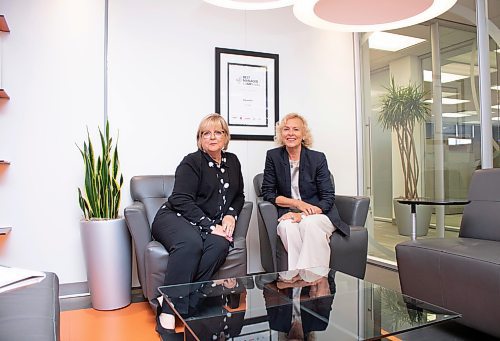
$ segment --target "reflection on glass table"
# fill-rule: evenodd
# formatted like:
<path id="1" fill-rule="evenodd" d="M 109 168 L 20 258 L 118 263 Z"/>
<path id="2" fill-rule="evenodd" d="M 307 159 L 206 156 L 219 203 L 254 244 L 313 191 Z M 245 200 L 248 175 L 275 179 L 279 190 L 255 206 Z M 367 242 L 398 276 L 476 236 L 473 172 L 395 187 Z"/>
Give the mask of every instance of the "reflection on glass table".
<path id="1" fill-rule="evenodd" d="M 320 340 L 370 340 L 397 334 L 459 317 L 456 313 L 425 303 L 372 283 L 338 272 L 325 268 L 313 268 L 289 272 L 262 274 L 230 279 L 161 287 L 159 289 L 176 313 L 178 320 L 183 325 L 186 340 L 271 340 L 311 339 Z M 179 313 L 181 305 L 186 313 Z"/>

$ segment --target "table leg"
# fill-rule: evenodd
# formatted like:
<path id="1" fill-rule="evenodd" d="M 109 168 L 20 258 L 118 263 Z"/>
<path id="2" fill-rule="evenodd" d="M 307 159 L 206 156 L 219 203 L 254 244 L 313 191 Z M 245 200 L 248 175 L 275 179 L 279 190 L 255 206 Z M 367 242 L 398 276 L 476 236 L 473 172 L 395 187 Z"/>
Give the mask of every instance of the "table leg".
<path id="1" fill-rule="evenodd" d="M 416 240 L 417 238 L 416 231 L 417 225 L 416 208 L 416 204 L 412 203 L 411 206 L 411 211 L 412 225 L 412 229 L 411 240 Z"/>

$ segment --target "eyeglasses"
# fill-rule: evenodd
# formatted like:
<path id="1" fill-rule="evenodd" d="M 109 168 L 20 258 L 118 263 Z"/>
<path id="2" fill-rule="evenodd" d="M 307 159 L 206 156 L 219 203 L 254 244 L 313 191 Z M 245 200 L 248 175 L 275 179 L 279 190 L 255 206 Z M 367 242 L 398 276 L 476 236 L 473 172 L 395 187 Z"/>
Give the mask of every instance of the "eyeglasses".
<path id="1" fill-rule="evenodd" d="M 201 133 L 202 138 L 206 139 L 210 139 L 212 136 L 213 135 L 218 139 L 222 137 L 223 136 L 225 132 L 217 130 L 212 132 L 210 131 L 206 131 Z"/>

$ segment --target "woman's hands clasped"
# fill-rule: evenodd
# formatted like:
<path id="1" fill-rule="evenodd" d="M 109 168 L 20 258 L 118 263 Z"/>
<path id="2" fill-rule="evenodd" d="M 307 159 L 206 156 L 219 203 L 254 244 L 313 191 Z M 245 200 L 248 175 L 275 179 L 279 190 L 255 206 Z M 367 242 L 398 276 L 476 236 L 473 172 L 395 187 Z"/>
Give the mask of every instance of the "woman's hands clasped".
<path id="1" fill-rule="evenodd" d="M 322 212 L 321 208 L 320 208 L 316 206 L 305 202 L 301 200 L 297 200 L 297 204 L 296 205 L 297 209 L 298 209 L 306 215 L 321 214 Z"/>
<path id="2" fill-rule="evenodd" d="M 294 199 L 294 205 L 297 209 L 301 211 L 301 213 L 294 212 L 290 212 L 286 213 L 279 218 L 278 221 L 287 220 L 291 220 L 294 222 L 299 223 L 304 217 L 305 216 L 317 214 L 321 214 L 322 212 L 321 208 L 320 208 L 316 206 L 297 199 Z"/>
<path id="3" fill-rule="evenodd" d="M 218 223 L 215 228 L 212 232 L 212 234 L 218 235 L 225 238 L 230 242 L 234 241 L 233 240 L 233 235 L 235 227 L 236 222 L 234 217 L 230 215 L 225 215 L 220 225 Z"/>
<path id="4" fill-rule="evenodd" d="M 300 213 L 293 212 L 290 212 L 286 213 L 279 218 L 278 221 L 287 220 L 292 220 L 292 222 L 299 223 L 302 219 L 302 214 Z"/>

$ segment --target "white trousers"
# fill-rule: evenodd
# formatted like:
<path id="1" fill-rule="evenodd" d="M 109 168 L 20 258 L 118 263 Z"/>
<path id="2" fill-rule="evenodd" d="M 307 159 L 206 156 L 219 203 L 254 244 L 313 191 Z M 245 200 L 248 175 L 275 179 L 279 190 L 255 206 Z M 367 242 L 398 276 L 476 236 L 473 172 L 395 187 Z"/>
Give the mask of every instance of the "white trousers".
<path id="1" fill-rule="evenodd" d="M 304 269 L 314 267 L 324 267 L 328 269 L 330 260 L 330 235 L 334 232 L 335 228 L 327 216 L 323 214 L 308 215 L 298 223 L 288 220 L 284 220 L 279 223 L 277 227 L 277 233 L 280 237 L 285 249 L 288 253 L 288 270 Z"/>

